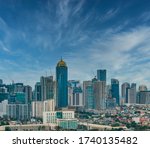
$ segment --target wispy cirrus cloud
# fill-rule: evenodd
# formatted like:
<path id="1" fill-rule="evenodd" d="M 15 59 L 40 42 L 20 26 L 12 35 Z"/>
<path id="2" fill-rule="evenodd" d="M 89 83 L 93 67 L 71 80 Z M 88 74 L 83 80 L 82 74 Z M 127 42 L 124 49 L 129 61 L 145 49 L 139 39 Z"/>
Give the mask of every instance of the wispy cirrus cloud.
<path id="1" fill-rule="evenodd" d="M 123 32 L 113 33 L 107 34 L 100 38 L 96 38 L 87 48 L 83 48 L 79 53 L 72 53 L 68 55 L 68 63 L 70 63 L 71 70 L 71 74 L 69 74 L 73 77 L 77 77 L 77 79 L 80 77 L 85 80 L 85 78 L 89 78 L 90 76 L 91 71 L 95 70 L 95 75 L 96 73 L 96 69 L 106 68 L 108 70 L 108 74 L 109 80 L 112 76 L 118 78 L 121 82 L 126 81 L 132 82 L 136 82 L 139 84 L 144 83 L 148 85 L 150 88 L 149 83 L 150 80 L 149 75 L 150 71 L 149 69 L 150 61 L 149 56 L 150 58 L 150 38 L 149 40 L 150 32 L 150 28 L 147 26 L 142 26 Z M 78 74 L 77 71 L 80 71 Z M 82 70 L 85 72 L 81 72 Z M 140 71 L 138 70 L 141 69 Z"/>
<path id="2" fill-rule="evenodd" d="M 0 50 L 2 50 L 6 52 L 10 52 L 10 50 L 6 47 L 2 41 L 0 41 Z"/>
<path id="3" fill-rule="evenodd" d="M 33 86 L 36 81 L 39 81 L 40 76 L 45 74 L 45 72 L 50 68 L 55 71 L 55 67 L 57 62 L 62 55 L 65 59 L 69 68 L 69 75 L 71 79 L 76 79 L 84 80 L 91 79 L 96 73 L 96 69 L 106 68 L 108 72 L 108 81 L 113 77 L 118 78 L 121 82 L 128 81 L 134 81 L 140 84 L 145 82 L 149 87 L 149 71 L 150 41 L 149 37 L 150 35 L 150 28 L 147 23 L 149 20 L 149 11 L 139 9 L 136 11 L 141 11 L 141 19 L 140 23 L 136 24 L 135 19 L 140 17 L 140 15 L 135 16 L 136 10 L 131 16 L 132 7 L 138 8 L 137 7 L 134 2 L 127 2 L 125 7 L 121 5 L 123 1 L 119 4 L 116 2 L 99 1 L 73 0 L 47 0 L 44 2 L 39 0 L 36 2 L 30 1 L 24 5 L 21 1 L 16 4 L 14 0 L 10 6 L 6 5 L 0 5 L 0 10 L 5 9 L 6 15 L 0 15 L 0 45 L 2 56 L 0 53 L 1 59 L 1 68 L 0 66 L 2 76 L 9 75 L 10 79 L 18 80 L 23 82 L 28 81 Z M 8 54 L 9 49 L 12 54 Z M 3 55 L 5 51 L 6 56 Z M 139 71 L 140 68 L 142 72 Z"/>

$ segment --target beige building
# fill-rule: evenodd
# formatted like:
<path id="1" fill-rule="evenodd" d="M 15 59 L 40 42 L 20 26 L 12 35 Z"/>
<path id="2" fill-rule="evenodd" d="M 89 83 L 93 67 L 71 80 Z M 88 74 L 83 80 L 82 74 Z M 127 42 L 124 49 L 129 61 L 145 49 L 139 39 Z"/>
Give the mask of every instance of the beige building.
<path id="1" fill-rule="evenodd" d="M 33 101 L 32 104 L 32 117 L 38 118 L 42 118 L 43 116 L 43 101 Z"/>
<path id="2" fill-rule="evenodd" d="M 106 93 L 106 82 L 104 81 L 96 81 L 94 82 L 93 83 L 94 100 L 94 104 L 96 105 L 94 105 L 96 110 L 101 110 L 105 109 L 105 105 Z"/>
<path id="3" fill-rule="evenodd" d="M 66 110 L 62 111 L 57 111 L 43 112 L 43 124 L 50 123 L 54 123 L 52 124 L 57 123 L 57 119 L 74 119 L 75 117 L 75 112 L 71 110 L 72 111 Z"/>
<path id="4" fill-rule="evenodd" d="M 49 99 L 51 100 L 45 100 L 43 103 L 43 111 L 45 112 L 50 111 L 54 111 L 55 109 L 55 103 L 54 99 Z"/>

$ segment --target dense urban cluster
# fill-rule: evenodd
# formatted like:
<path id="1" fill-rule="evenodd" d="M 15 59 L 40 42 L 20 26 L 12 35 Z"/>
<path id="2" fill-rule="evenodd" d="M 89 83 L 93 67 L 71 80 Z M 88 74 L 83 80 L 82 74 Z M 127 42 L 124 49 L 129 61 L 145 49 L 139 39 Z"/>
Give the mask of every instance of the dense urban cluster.
<path id="1" fill-rule="evenodd" d="M 3 80 L 0 80 L 0 130 L 150 130 L 150 90 L 144 85 L 140 85 L 137 89 L 136 83 L 132 83 L 131 86 L 128 82 L 123 83 L 120 88 L 119 80 L 112 78 L 111 80 L 111 84 L 107 86 L 106 75 L 106 70 L 101 69 L 97 71 L 97 76 L 90 80 L 84 81 L 82 85 L 79 80 L 68 80 L 68 68 L 65 62 L 61 59 L 57 64 L 56 69 L 56 80 L 54 80 L 53 76 L 41 76 L 40 81 L 36 83 L 34 89 L 30 86 L 26 86 L 22 83 L 3 84 Z"/>

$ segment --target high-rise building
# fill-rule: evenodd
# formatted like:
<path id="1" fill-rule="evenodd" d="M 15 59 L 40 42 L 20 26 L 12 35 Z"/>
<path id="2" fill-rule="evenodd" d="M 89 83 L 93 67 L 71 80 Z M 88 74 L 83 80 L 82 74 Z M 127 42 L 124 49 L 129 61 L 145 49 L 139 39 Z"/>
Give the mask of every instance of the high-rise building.
<path id="1" fill-rule="evenodd" d="M 139 87 L 139 91 L 147 91 L 148 90 L 146 85 L 140 85 Z"/>
<path id="2" fill-rule="evenodd" d="M 49 99 L 51 100 L 45 100 L 43 103 L 44 107 L 43 105 L 43 110 L 44 112 L 53 111 L 55 110 L 55 100 L 53 99 Z"/>
<path id="3" fill-rule="evenodd" d="M 80 82 L 76 80 L 69 80 L 68 85 L 68 104 L 69 106 L 78 107 L 83 107 L 83 97 L 82 92 L 83 94 L 82 89 L 80 85 Z"/>
<path id="4" fill-rule="evenodd" d="M 6 100 L 8 100 L 9 94 L 7 93 L 0 93 L 0 102 Z"/>
<path id="5" fill-rule="evenodd" d="M 29 119 L 28 108 L 28 104 L 8 104 L 6 107 L 7 116 L 10 118 L 12 118 L 16 120 L 28 120 Z"/>
<path id="6" fill-rule="evenodd" d="M 15 83 L 14 85 L 13 83 L 14 89 L 14 93 L 19 93 L 24 91 L 24 88 L 23 83 Z"/>
<path id="7" fill-rule="evenodd" d="M 97 70 L 97 79 L 101 81 L 106 81 L 106 70 Z"/>
<path id="8" fill-rule="evenodd" d="M 4 101 L 0 102 L 0 117 L 2 117 L 7 114 L 6 109 L 7 104 L 8 106 L 8 100 L 2 100 Z"/>
<path id="9" fill-rule="evenodd" d="M 94 109 L 94 103 L 93 88 L 92 81 L 84 81 L 83 84 L 83 102 L 86 110 L 87 109 Z"/>
<path id="10" fill-rule="evenodd" d="M 150 91 L 141 91 L 139 92 L 138 93 L 138 102 L 136 103 L 143 104 L 150 104 Z"/>
<path id="11" fill-rule="evenodd" d="M 133 83 L 132 82 L 131 87 L 127 87 L 126 90 L 126 97 L 127 95 L 126 99 L 126 103 L 133 104 L 135 104 L 137 101 L 137 96 L 136 89 L 136 85 L 137 84 Z"/>
<path id="12" fill-rule="evenodd" d="M 115 98 L 116 100 L 116 104 L 119 105 L 120 105 L 119 91 L 119 81 L 116 79 L 111 79 L 111 86 L 112 98 Z"/>
<path id="13" fill-rule="evenodd" d="M 43 110 L 44 104 L 43 106 L 44 101 L 33 101 L 31 105 L 32 111 L 32 112 L 31 116 L 35 118 L 42 118 L 43 116 Z"/>
<path id="14" fill-rule="evenodd" d="M 28 85 L 24 87 L 25 97 L 25 99 L 27 104 L 30 103 L 31 103 L 32 99 L 32 87 Z"/>
<path id="15" fill-rule="evenodd" d="M 105 105 L 106 97 L 106 82 L 104 81 L 93 81 L 93 89 L 94 103 L 94 108 L 97 110 L 102 110 L 106 108 L 106 103 Z"/>
<path id="16" fill-rule="evenodd" d="M 41 83 L 40 82 L 36 82 L 35 86 L 34 95 L 34 101 L 41 101 L 42 100 L 41 97 Z"/>
<path id="17" fill-rule="evenodd" d="M 127 92 L 130 87 L 130 84 L 126 82 L 122 84 L 121 87 L 121 95 L 125 102 L 128 103 L 127 96 Z"/>
<path id="18" fill-rule="evenodd" d="M 110 95 L 112 95 L 111 92 L 111 85 L 107 85 L 106 88 L 106 98 L 109 99 L 113 97 Z"/>
<path id="19" fill-rule="evenodd" d="M 40 79 L 41 87 L 41 96 L 42 100 L 53 99 L 54 95 L 54 85 L 53 76 L 43 77 L 43 75 Z"/>
<path id="20" fill-rule="evenodd" d="M 56 70 L 56 108 L 63 108 L 68 106 L 68 69 L 66 64 L 62 59 L 57 63 Z"/>

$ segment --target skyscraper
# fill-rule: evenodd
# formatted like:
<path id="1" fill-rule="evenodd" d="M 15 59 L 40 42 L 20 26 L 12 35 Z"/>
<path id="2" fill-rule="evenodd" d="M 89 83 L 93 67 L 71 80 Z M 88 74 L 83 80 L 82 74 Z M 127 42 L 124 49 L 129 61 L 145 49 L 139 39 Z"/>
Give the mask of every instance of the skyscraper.
<path id="1" fill-rule="evenodd" d="M 56 108 L 60 108 L 67 107 L 68 105 L 68 81 L 67 83 L 68 79 L 68 69 L 66 64 L 62 59 L 57 63 L 56 70 Z"/>
<path id="2" fill-rule="evenodd" d="M 41 96 L 42 100 L 44 100 L 53 99 L 54 95 L 54 85 L 53 76 L 49 76 L 45 77 L 42 76 L 40 79 L 41 87 Z"/>
<path id="3" fill-rule="evenodd" d="M 136 103 L 141 104 L 150 104 L 150 91 L 141 91 L 139 92 L 138 93 L 138 102 Z"/>
<path id="4" fill-rule="evenodd" d="M 116 100 L 116 104 L 119 105 L 120 105 L 119 92 L 119 81 L 116 79 L 111 79 L 111 86 L 112 98 L 115 98 Z"/>
<path id="5" fill-rule="evenodd" d="M 105 109 L 105 105 L 106 95 L 106 85 L 105 81 L 93 81 L 93 88 L 94 102 L 94 108 L 97 110 L 101 110 Z"/>
<path id="6" fill-rule="evenodd" d="M 140 85 L 139 87 L 139 91 L 147 91 L 148 90 L 146 85 Z"/>
<path id="7" fill-rule="evenodd" d="M 97 70 L 97 79 L 101 81 L 106 81 L 106 70 Z"/>
<path id="8" fill-rule="evenodd" d="M 94 109 L 94 103 L 93 88 L 92 81 L 84 81 L 83 84 L 83 99 L 84 105 L 86 109 Z"/>
<path id="9" fill-rule="evenodd" d="M 126 82 L 122 84 L 121 87 L 121 93 L 122 97 L 126 103 L 128 102 L 127 98 L 127 94 L 129 87 L 130 89 L 130 84 Z"/>
<path id="10" fill-rule="evenodd" d="M 28 85 L 24 87 L 25 96 L 25 100 L 27 104 L 30 103 L 31 103 L 32 99 L 32 87 Z"/>
<path id="11" fill-rule="evenodd" d="M 35 86 L 34 99 L 36 101 L 41 101 L 41 83 L 40 82 L 36 82 Z"/>
<path id="12" fill-rule="evenodd" d="M 82 96 L 83 93 L 80 83 L 78 80 L 69 80 L 68 85 L 68 93 L 69 91 L 68 95 L 69 99 L 68 97 L 68 104 L 69 106 L 78 107 L 83 107 L 83 94 Z"/>

